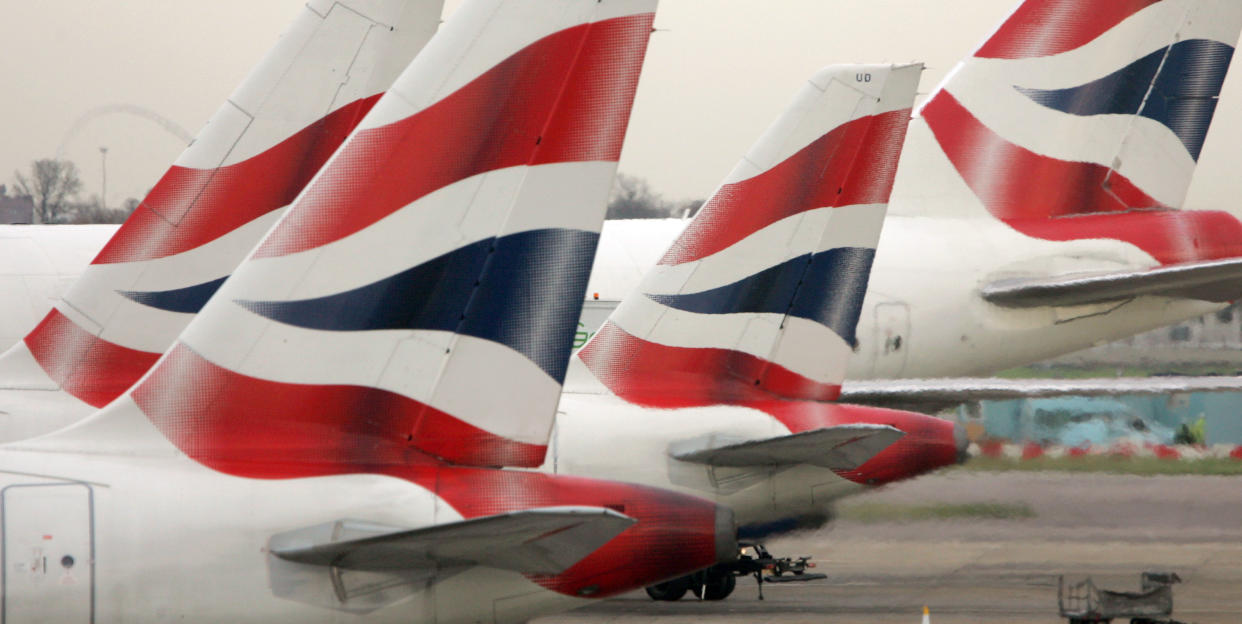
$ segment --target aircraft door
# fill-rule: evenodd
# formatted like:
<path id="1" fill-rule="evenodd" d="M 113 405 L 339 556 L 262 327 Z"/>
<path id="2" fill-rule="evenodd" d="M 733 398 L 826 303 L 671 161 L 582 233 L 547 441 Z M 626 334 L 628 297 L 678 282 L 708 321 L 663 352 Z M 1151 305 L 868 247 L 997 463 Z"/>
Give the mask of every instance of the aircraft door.
<path id="1" fill-rule="evenodd" d="M 904 369 L 908 358 L 910 325 L 909 307 L 903 302 L 887 302 L 875 305 L 872 344 L 874 351 L 872 376 L 881 378 L 899 375 Z"/>
<path id="2" fill-rule="evenodd" d="M 3 529 L 3 552 L 2 556 L 3 600 L 2 624 L 22 624 L 42 622 L 92 623 L 94 614 L 94 590 L 93 493 L 88 485 L 75 483 L 18 485 L 6 487 L 0 493 L 0 513 Z"/>

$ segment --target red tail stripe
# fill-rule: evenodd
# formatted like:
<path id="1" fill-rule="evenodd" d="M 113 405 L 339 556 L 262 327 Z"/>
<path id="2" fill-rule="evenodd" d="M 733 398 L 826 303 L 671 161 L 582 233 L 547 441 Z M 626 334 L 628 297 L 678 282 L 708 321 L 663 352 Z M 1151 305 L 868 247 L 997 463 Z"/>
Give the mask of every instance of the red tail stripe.
<path id="1" fill-rule="evenodd" d="M 1200 261 L 1242 257 L 1242 222 L 1228 212 L 1212 211 L 1165 210 L 1082 216 L 1070 219 L 1028 220 L 1021 219 L 1008 221 L 1010 226 L 1026 235 L 1046 240 L 1061 241 L 1084 239 L 1116 239 L 1135 245 L 1164 265 Z"/>
<path id="2" fill-rule="evenodd" d="M 618 160 L 654 15 L 642 14 L 573 27 L 547 37 L 523 49 L 446 98 L 408 118 L 386 126 L 361 131 L 345 145 L 331 167 L 308 190 L 296 211 L 288 216 L 257 251 L 256 258 L 284 255 L 320 246 L 355 233 L 433 191 L 484 172 L 517 166 L 564 162 Z"/>
<path id="3" fill-rule="evenodd" d="M 426 452 L 450 462 L 471 465 L 539 466 L 546 447 L 509 440 L 481 430 L 422 403 L 388 391 L 360 386 L 288 384 L 244 376 L 213 364 L 179 343 L 132 395 L 140 408 L 172 443 L 196 461 L 222 472 L 250 478 L 291 478 L 365 471 L 365 466 L 401 465 Z"/>
<path id="4" fill-rule="evenodd" d="M 53 381 L 60 385 L 62 390 L 96 408 L 103 407 L 132 386 L 158 359 L 160 354 L 131 349 L 104 340 L 80 327 L 54 308 L 24 339 L 26 346 L 39 364 Z"/>
<path id="5" fill-rule="evenodd" d="M 671 347 L 651 342 L 635 337 L 611 322 L 606 322 L 593 339 L 579 352 L 579 356 L 600 381 L 614 393 L 629 402 L 649 407 L 668 408 L 701 406 L 735 402 L 770 400 L 774 398 L 831 401 L 839 397 L 840 385 L 819 383 L 769 361 L 744 353 L 727 349 Z"/>
<path id="6" fill-rule="evenodd" d="M 1088 43 L 1134 14 L 1161 0 L 1114 0 L 1085 2 L 1081 0 L 1027 0 L 977 52 L 975 56 L 983 58 L 1014 59 L 1048 56 L 1072 50 Z"/>
<path id="7" fill-rule="evenodd" d="M 381 96 L 376 95 L 344 106 L 260 154 L 244 161 L 215 169 L 194 169 L 172 166 L 92 262 L 98 264 L 144 261 L 178 254 L 211 242 L 262 216 L 290 204 Z"/>
<path id="8" fill-rule="evenodd" d="M 1118 173 L 1095 163 L 1064 161 L 1041 155 L 1007 141 L 977 119 L 948 92 L 942 91 L 924 107 L 923 115 L 945 153 L 970 187 L 994 216 L 1002 219 L 1037 218 L 1042 219 L 1062 216 L 1156 208 L 1164 207 Z"/>
<path id="9" fill-rule="evenodd" d="M 905 109 L 857 119 L 840 125 L 776 166 L 752 178 L 722 186 L 710 199 L 661 260 L 659 264 L 670 265 L 694 261 L 721 251 L 759 230 L 780 220 L 812 209 L 888 202 L 911 110 Z"/>
<path id="10" fill-rule="evenodd" d="M 991 214 L 1025 235 L 1046 240 L 1115 239 L 1133 244 L 1163 264 L 1236 257 L 1242 253 L 1242 224 L 1230 214 L 1213 211 L 1180 211 L 1168 210 L 1115 171 L 1093 163 L 1064 161 L 1042 156 L 1006 141 L 981 123 L 950 94 L 942 91 L 926 105 L 923 115 L 948 158 Z"/>

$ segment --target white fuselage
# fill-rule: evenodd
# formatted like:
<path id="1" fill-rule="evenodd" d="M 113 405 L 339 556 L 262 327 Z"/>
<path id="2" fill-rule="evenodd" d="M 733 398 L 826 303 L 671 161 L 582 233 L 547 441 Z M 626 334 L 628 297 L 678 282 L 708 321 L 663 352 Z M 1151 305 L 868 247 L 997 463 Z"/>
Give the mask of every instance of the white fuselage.
<path id="1" fill-rule="evenodd" d="M 979 288 L 997 279 L 1049 277 L 1080 272 L 1109 271 L 1154 266 L 1155 261 L 1131 245 L 1111 240 L 1092 239 L 1058 242 L 1032 239 L 988 217 L 930 217 L 889 214 L 883 229 L 857 331 L 858 347 L 849 362 L 847 379 L 873 379 L 984 376 L 1015 366 L 1032 363 L 1215 311 L 1225 304 L 1158 297 L 1140 297 L 1117 303 L 1071 307 L 1004 308 L 984 301 Z M 656 262 L 685 224 L 682 220 L 608 222 L 588 290 L 579 343 L 597 330 L 619 299 L 634 293 L 647 269 Z"/>
<path id="2" fill-rule="evenodd" d="M 285 584 L 266 547 L 274 534 L 348 518 L 409 529 L 460 520 L 461 516 L 432 491 L 401 478 L 362 474 L 278 480 L 238 478 L 214 471 L 174 452 L 135 409 L 130 427 L 118 441 L 135 445 L 138 451 L 114 452 L 105 442 L 76 442 L 72 434 L 41 438 L 21 448 L 0 450 L 0 496 L 4 509 L 4 621 L 9 622 L 238 622 L 522 622 L 533 616 L 575 607 L 585 601 L 543 589 L 518 573 L 474 566 L 384 603 L 384 593 L 359 596 L 360 610 L 350 613 L 337 604 L 328 574 L 304 576 Z M 283 584 L 290 596 L 277 597 L 274 588 Z"/>
<path id="3" fill-rule="evenodd" d="M 736 440 L 755 440 L 790 435 L 790 430 L 763 412 L 743 407 L 721 406 L 669 410 L 649 409 L 630 404 L 613 395 L 568 392 L 562 396 L 543 471 L 592 478 L 629 481 L 701 497 L 732 509 L 745 538 L 764 531 L 763 526 L 774 525 L 773 531 L 792 529 L 789 523 L 830 513 L 832 501 L 865 490 L 865 486 L 848 480 L 825 468 L 803 464 L 791 467 L 713 467 L 671 458 L 670 447 L 682 442 L 713 436 Z"/>
<path id="4" fill-rule="evenodd" d="M 1131 246 L 1110 240 L 1042 241 L 1024 236 L 992 218 L 950 218 L 890 214 L 884 227 L 857 333 L 859 346 L 849 363 L 848 379 L 920 378 L 988 375 L 1010 367 L 1031 363 L 1215 311 L 1224 305 L 1184 299 L 1141 297 L 1119 303 L 1076 307 L 1004 308 L 985 302 L 979 295 L 980 286 L 996 279 L 1011 277 L 1049 277 L 1068 273 L 1152 266 L 1155 262 Z M 27 258 L 0 271 L 0 349 L 6 349 L 33 328 L 113 232 L 116 226 L 0 226 L 1 257 Z M 629 294 L 685 225 L 681 220 L 608 221 L 591 279 L 577 347 L 596 331 L 620 298 Z"/>
<path id="5" fill-rule="evenodd" d="M 40 321 L 80 275 L 90 261 L 117 230 L 117 225 L 0 225 L 0 352 L 21 339 Z"/>
<path id="6" fill-rule="evenodd" d="M 4 585 L 6 622 L 340 622 L 346 614 L 332 609 L 274 596 L 266 546 L 272 534 L 343 518 L 367 520 L 387 525 L 416 527 L 429 525 L 452 511 L 417 485 L 387 476 L 359 475 L 275 481 L 231 478 L 178 458 L 135 462 L 132 458 L 63 456 L 6 452 L 0 463 L 0 481 L 6 513 L 4 528 L 6 570 Z M 571 608 L 582 601 L 542 589 L 518 573 L 476 567 L 422 589 L 405 600 L 347 619 L 365 622 L 521 622 L 535 615 Z M 323 584 L 305 590 L 309 598 L 330 601 L 333 591 L 325 575 Z M 523 598 L 500 610 L 501 599 Z M 74 558 L 72 568 L 62 564 L 66 556 Z M 65 477 L 31 476 L 32 471 Z"/>
<path id="7" fill-rule="evenodd" d="M 1072 273 L 1122 270 L 1156 265 L 1155 261 L 1126 243 L 1099 239 L 1053 242 L 1028 238 L 996 220 L 984 218 L 954 218 L 890 215 L 883 232 L 857 332 L 859 346 L 849 365 L 847 379 L 870 379 L 987 376 L 1011 367 L 1039 361 L 1212 312 L 1225 306 L 1196 300 L 1146 297 L 1104 304 L 1069 307 L 1004 308 L 984 301 L 979 288 L 998 279 L 1053 277 Z"/>

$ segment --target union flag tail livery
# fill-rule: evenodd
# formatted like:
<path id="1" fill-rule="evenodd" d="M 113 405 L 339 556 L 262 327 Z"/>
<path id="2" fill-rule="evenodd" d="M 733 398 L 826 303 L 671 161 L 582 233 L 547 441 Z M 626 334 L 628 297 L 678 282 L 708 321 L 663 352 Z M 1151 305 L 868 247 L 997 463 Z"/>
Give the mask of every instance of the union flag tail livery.
<path id="1" fill-rule="evenodd" d="M 435 31 L 439 21 L 443 0 L 316 0 L 308 3 L 277 43 L 214 116 L 56 306 L 32 332 L 0 358 L 0 409 L 10 414 L 8 430 L 0 433 L 0 439 L 11 440 L 51 430 L 80 418 L 122 394 L 149 369 L 342 142 Z"/>
<path id="2" fill-rule="evenodd" d="M 1242 4 L 1228 0 L 1131 0 L 1089 3 L 1077 0 L 1027 0 L 970 57 L 960 63 L 920 111 L 925 128 L 913 131 L 906 164 L 920 185 L 930 185 L 917 212 L 931 215 L 948 208 L 936 200 L 952 199 L 959 207 L 979 207 L 1028 237 L 1051 241 L 1110 238 L 1131 245 L 1162 265 L 1242 256 L 1242 224 L 1231 213 L 1181 210 L 1242 26 Z"/>
<path id="3" fill-rule="evenodd" d="M 579 369 L 560 406 L 551 469 L 569 474 L 626 479 L 710 497 L 734 509 L 742 536 L 754 538 L 795 528 L 808 519 L 823 520 L 831 501 L 869 486 L 907 478 L 956 462 L 966 440 L 954 423 L 918 414 L 832 403 L 841 384 L 922 66 L 833 66 L 815 75 L 746 156 L 642 282 L 578 354 L 588 370 Z M 578 379 L 579 374 L 592 375 L 609 391 Z M 722 581 L 731 571 L 715 567 L 708 576 Z"/>
<path id="4" fill-rule="evenodd" d="M 900 153 L 921 66 L 838 66 L 823 70 L 811 79 L 788 109 L 746 155 L 634 293 L 627 297 L 579 355 L 599 380 L 623 399 L 657 408 L 776 398 L 821 401 L 834 400 L 840 389 Z"/>
<path id="5" fill-rule="evenodd" d="M 303 458 L 349 452 L 351 462 L 384 461 L 372 447 L 344 447 L 340 438 L 295 433 L 320 428 L 382 438 L 402 453 L 415 450 L 461 466 L 538 466 L 542 461 L 652 23 L 654 0 L 615 0 L 601 3 L 560 0 L 533 4 L 491 1 L 470 3 L 415 60 L 270 233 L 191 324 L 163 361 L 131 393 L 140 408 L 180 449 L 217 469 L 248 474 L 251 445 L 283 449 L 291 437 L 301 440 L 263 470 L 303 470 Z"/>
<path id="6" fill-rule="evenodd" d="M 680 575 L 738 555 L 731 512 L 700 498 L 643 486 L 490 467 L 541 460 L 589 266 L 652 25 L 656 0 L 467 0 L 374 107 L 253 253 L 224 283 L 172 348 L 138 384 L 91 417 L 55 433 L 7 445 L 0 452 L 4 552 L 46 557 L 71 584 L 44 578 L 47 566 L 5 571 L 5 613 L 27 621 L 185 622 L 519 622 Z"/>

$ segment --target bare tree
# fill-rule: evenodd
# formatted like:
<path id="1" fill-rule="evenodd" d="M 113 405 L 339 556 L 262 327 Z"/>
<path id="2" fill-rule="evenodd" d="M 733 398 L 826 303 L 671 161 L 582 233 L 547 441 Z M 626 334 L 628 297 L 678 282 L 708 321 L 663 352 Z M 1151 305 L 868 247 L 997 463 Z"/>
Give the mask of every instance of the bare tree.
<path id="1" fill-rule="evenodd" d="M 659 194 L 652 191 L 647 180 L 620 172 L 617 176 L 610 196 L 606 219 L 627 219 L 664 218 L 672 216 L 672 207 Z"/>
<path id="2" fill-rule="evenodd" d="M 29 178 L 20 172 L 15 172 L 15 186 L 19 194 L 30 196 L 34 203 L 34 222 L 39 223 L 52 223 L 58 220 L 65 212 L 71 200 L 83 188 L 77 168 L 71 161 L 51 159 L 40 159 L 32 162 Z"/>
<path id="3" fill-rule="evenodd" d="M 140 203 L 138 199 L 132 198 L 125 200 L 120 208 L 105 208 L 97 195 L 93 195 L 87 202 L 68 204 L 60 219 L 68 223 L 77 224 L 119 224 L 124 222 Z"/>

